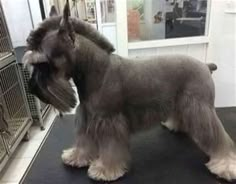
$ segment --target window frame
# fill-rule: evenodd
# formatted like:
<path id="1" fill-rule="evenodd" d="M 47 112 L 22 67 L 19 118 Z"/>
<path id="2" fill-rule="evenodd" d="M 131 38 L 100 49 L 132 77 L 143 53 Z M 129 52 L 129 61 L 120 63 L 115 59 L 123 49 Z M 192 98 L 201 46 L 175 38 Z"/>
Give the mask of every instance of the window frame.
<path id="1" fill-rule="evenodd" d="M 116 3 L 117 12 L 116 10 L 117 32 L 117 43 L 118 53 L 124 56 L 128 56 L 128 52 L 129 50 L 140 49 L 155 48 L 159 47 L 176 46 L 184 45 L 197 44 L 202 44 L 209 43 L 209 28 L 210 18 L 211 4 L 211 0 L 207 0 L 207 11 L 206 18 L 205 31 L 205 35 L 188 37 L 171 38 L 155 40 L 139 41 L 133 42 L 129 42 L 128 40 L 128 36 L 127 15 L 127 0 L 120 0 L 118 4 L 117 0 Z"/>

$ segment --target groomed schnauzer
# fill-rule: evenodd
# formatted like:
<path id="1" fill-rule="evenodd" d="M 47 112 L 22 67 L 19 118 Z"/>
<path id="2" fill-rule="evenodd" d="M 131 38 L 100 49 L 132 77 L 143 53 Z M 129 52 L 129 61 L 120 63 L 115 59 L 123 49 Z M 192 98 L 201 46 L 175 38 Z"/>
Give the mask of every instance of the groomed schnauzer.
<path id="1" fill-rule="evenodd" d="M 32 68 L 32 73 L 29 85 L 31 92 L 45 102 L 51 104 L 61 112 L 65 112 L 76 106 L 76 95 L 69 80 L 73 80 L 77 88 L 80 102 L 76 114 L 76 120 L 78 127 L 78 133 L 76 145 L 68 150 L 63 151 L 62 159 L 65 164 L 77 167 L 88 166 L 88 176 L 96 180 L 112 181 L 120 178 L 128 171 L 130 164 L 129 137 L 134 132 L 151 126 L 158 118 L 162 121 L 164 126 L 171 130 L 184 132 L 209 156 L 210 160 L 206 165 L 211 172 L 228 180 L 236 179 L 236 152 L 235 145 L 223 127 L 221 122 L 216 113 L 214 105 L 215 93 L 211 72 L 216 69 L 216 65 L 212 64 L 207 65 L 193 58 L 180 55 L 170 55 L 144 59 L 134 60 L 121 57 L 112 53 L 114 50 L 112 45 L 90 25 L 80 20 L 69 17 L 69 8 L 67 3 L 64 9 L 63 16 L 53 16 L 42 22 L 38 28 L 31 32 L 27 40 L 28 44 L 28 49 L 23 58 L 27 66 Z"/>

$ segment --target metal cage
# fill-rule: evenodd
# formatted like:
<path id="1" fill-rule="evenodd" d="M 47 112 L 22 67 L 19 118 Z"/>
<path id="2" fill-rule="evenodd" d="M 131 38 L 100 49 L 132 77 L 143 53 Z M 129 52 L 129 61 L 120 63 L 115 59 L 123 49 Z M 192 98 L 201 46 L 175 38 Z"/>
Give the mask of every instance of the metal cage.
<path id="1" fill-rule="evenodd" d="M 0 163 L 3 162 L 4 158 L 6 158 L 7 154 L 7 149 L 6 151 L 5 147 L 2 137 L 0 137 Z"/>
<path id="2" fill-rule="evenodd" d="M 10 150 L 13 145 L 22 131 L 25 127 L 30 119 L 30 114 L 27 101 L 26 100 L 24 92 L 22 85 L 21 80 L 16 62 L 14 62 L 0 69 L 0 103 L 3 107 L 4 111 L 4 117 L 6 121 L 8 124 L 11 135 L 4 135 L 4 137 L 9 148 Z"/>
<path id="3" fill-rule="evenodd" d="M 29 108 L 26 97 L 22 82 L 21 76 L 19 70 L 18 65 L 16 62 L 14 55 L 10 55 L 10 56 L 4 59 L 0 58 L 0 105 L 2 110 L 0 111 L 1 119 L 0 120 L 1 128 L 4 123 L 3 120 L 5 121 L 8 126 L 8 130 L 10 134 L 7 133 L 1 129 L 0 136 L 0 172 L 16 148 L 28 130 L 32 123 L 32 119 L 30 113 Z"/>
<path id="4" fill-rule="evenodd" d="M 31 115 L 34 121 L 34 122 L 39 123 L 42 129 L 43 129 L 43 119 L 49 110 L 50 109 L 50 105 L 44 103 L 37 98 L 29 92 L 28 83 L 28 82 L 30 78 L 30 74 L 27 68 L 24 68 L 22 63 L 19 63 L 19 66 L 21 71 L 23 82 L 23 83 L 26 93 L 27 100 L 29 105 Z"/>
<path id="5" fill-rule="evenodd" d="M 1 4 L 1 1 L 0 4 L 0 58 L 4 57 L 10 54 L 12 54 L 12 46 L 10 37 L 8 31 L 6 24 L 6 23 L 3 11 Z"/>
<path id="6" fill-rule="evenodd" d="M 0 0 L 0 172 L 10 157 L 25 135 L 32 123 L 32 118 L 30 113 L 29 108 L 24 89 L 21 75 L 17 64 L 16 59 L 13 53 L 13 49 L 5 19 L 3 10 Z"/>

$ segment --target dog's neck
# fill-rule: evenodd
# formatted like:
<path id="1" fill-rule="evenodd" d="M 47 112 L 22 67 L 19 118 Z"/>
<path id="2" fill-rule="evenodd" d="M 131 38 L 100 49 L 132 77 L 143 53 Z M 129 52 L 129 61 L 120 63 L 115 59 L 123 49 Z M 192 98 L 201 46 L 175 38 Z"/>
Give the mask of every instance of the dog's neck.
<path id="1" fill-rule="evenodd" d="M 106 51 L 102 49 L 93 42 L 85 37 L 84 37 L 80 35 L 76 37 L 75 43 L 76 47 L 74 63 L 74 73 L 72 77 L 77 87 L 80 98 L 80 100 L 86 99 L 88 96 L 99 89 L 101 85 L 105 74 L 110 62 L 110 55 Z"/>

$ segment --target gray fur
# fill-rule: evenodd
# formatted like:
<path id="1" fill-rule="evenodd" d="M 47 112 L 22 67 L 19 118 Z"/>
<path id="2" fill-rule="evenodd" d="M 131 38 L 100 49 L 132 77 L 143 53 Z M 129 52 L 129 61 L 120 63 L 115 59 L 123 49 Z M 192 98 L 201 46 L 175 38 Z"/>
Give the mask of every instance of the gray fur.
<path id="1" fill-rule="evenodd" d="M 70 18 L 71 23 L 75 32 L 75 33 L 80 34 L 85 36 L 92 41 L 108 52 L 110 53 L 114 51 L 115 50 L 112 44 L 102 35 L 98 32 L 89 24 L 81 20 L 73 18 Z M 28 46 L 28 50 L 35 50 L 39 49 L 39 47 L 43 38 L 44 38 L 47 33 L 53 30 L 58 30 L 60 23 L 62 19 L 62 16 L 53 16 L 43 21 L 36 30 L 31 31 L 31 32 L 27 39 Z"/>
<path id="2" fill-rule="evenodd" d="M 27 57 L 27 63 L 34 65 L 34 69 L 30 83 L 31 91 L 41 99 L 53 105 L 61 111 L 67 111 L 75 105 L 75 95 L 68 80 L 72 78 L 76 85 L 80 101 L 76 116 L 76 122 L 78 129 L 78 137 L 76 146 L 78 150 L 72 158 L 77 158 L 76 166 L 81 167 L 80 160 L 89 160 L 89 176 L 98 180 L 114 180 L 122 176 L 128 170 L 130 161 L 129 144 L 129 138 L 131 133 L 151 127 L 157 120 L 165 121 L 170 117 L 175 120 L 178 130 L 185 132 L 196 142 L 203 151 L 211 157 L 218 155 L 223 155 L 234 149 L 234 144 L 225 131 L 215 111 L 214 105 L 215 95 L 214 84 L 210 72 L 216 69 L 214 64 L 207 65 L 189 56 L 177 55 L 169 55 L 137 60 L 128 59 L 110 53 L 110 43 L 94 30 L 90 33 L 78 31 L 80 26 L 85 30 L 93 29 L 80 21 L 76 28 L 70 29 L 62 28 L 65 24 L 58 25 L 61 18 L 52 18 L 42 23 L 40 27 L 29 36 L 28 47 L 37 57 L 31 57 Z M 75 34 L 74 41 L 70 36 L 72 30 Z M 232 176 L 226 180 L 234 178 L 234 170 Z M 57 30 L 64 29 L 63 33 Z M 38 57 L 39 54 L 47 57 Z M 41 61 L 37 58 L 46 58 Z M 76 21 L 72 20 L 72 26 Z"/>

